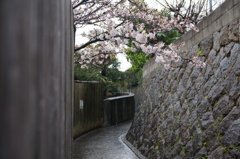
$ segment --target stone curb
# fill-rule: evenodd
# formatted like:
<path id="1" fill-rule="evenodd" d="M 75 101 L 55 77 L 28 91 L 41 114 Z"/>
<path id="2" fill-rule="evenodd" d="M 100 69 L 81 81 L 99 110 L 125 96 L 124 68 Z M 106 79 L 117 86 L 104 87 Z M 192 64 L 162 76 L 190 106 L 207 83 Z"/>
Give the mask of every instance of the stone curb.
<path id="1" fill-rule="evenodd" d="M 142 155 L 140 151 L 136 148 L 128 141 L 126 139 L 126 134 L 128 133 L 126 133 L 122 135 L 121 134 L 120 138 L 125 145 L 140 159 L 148 159 L 146 157 Z"/>

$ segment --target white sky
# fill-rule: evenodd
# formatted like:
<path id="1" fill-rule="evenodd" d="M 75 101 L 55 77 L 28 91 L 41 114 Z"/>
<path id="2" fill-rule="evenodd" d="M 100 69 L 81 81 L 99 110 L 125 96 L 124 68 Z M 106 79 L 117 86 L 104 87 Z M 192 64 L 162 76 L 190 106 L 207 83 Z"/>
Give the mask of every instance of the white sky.
<path id="1" fill-rule="evenodd" d="M 158 9 L 163 7 L 162 6 L 154 0 L 145 0 L 146 4 L 147 2 L 149 6 L 150 7 Z M 171 2 L 173 0 L 168 0 L 168 2 Z"/>

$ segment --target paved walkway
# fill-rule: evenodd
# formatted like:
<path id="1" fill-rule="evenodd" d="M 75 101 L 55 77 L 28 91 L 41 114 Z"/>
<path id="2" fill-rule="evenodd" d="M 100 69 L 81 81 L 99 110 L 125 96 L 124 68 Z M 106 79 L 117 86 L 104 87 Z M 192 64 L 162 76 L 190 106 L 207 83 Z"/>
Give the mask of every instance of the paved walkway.
<path id="1" fill-rule="evenodd" d="M 72 155 L 72 159 L 138 159 L 138 157 L 125 145 L 121 139 L 122 136 L 127 132 L 131 125 L 131 123 L 126 123 L 118 126 L 116 126 L 105 128 L 98 129 L 93 131 L 74 140 L 73 144 Z"/>

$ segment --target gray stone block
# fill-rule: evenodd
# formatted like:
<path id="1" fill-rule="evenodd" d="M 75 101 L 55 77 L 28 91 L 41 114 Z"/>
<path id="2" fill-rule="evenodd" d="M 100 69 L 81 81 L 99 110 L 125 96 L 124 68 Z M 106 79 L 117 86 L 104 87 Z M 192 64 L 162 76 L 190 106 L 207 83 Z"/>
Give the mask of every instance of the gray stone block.
<path id="1" fill-rule="evenodd" d="M 235 42 L 238 42 L 239 38 L 239 32 L 240 34 L 239 29 L 240 26 L 239 19 L 235 19 L 237 20 L 232 21 L 229 26 L 229 31 L 230 29 L 229 35 L 229 39 L 230 39 Z"/>
<path id="2" fill-rule="evenodd" d="M 202 99 L 201 103 L 198 107 L 197 112 L 197 116 L 200 118 L 203 114 L 207 112 L 210 106 L 211 106 L 208 100 L 204 99 Z"/>
<path id="3" fill-rule="evenodd" d="M 208 159 L 224 159 L 223 156 L 223 152 L 221 148 L 222 147 L 219 147 L 213 151 L 208 157 Z"/>
<path id="4" fill-rule="evenodd" d="M 219 42 L 220 40 L 220 45 L 221 45 L 223 46 L 228 44 L 232 41 L 229 39 L 229 29 L 226 25 L 226 27 L 222 28 L 220 33 L 220 37 Z"/>
<path id="5" fill-rule="evenodd" d="M 229 44 L 225 46 L 223 50 L 226 57 L 227 55 L 227 57 L 230 56 L 229 53 L 235 44 L 234 42 L 230 42 Z M 234 50 L 237 49 L 236 47 Z M 231 56 L 230 59 L 232 56 L 231 54 Z"/>
<path id="6" fill-rule="evenodd" d="M 233 65 L 233 69 L 234 73 L 238 76 L 240 75 L 240 45 L 238 44 L 234 45 L 234 46 L 231 52 L 232 56 L 231 58 L 230 56 L 230 61 L 232 62 L 231 65 Z"/>
<path id="7" fill-rule="evenodd" d="M 223 146 L 228 147 L 232 146 L 236 145 L 234 146 L 239 146 L 240 144 L 240 119 L 236 120 L 235 120 L 226 132 L 224 136 L 223 135 L 222 143 L 223 141 Z"/>
<path id="8" fill-rule="evenodd" d="M 213 36 L 211 35 L 209 36 L 205 39 L 201 41 L 200 46 L 202 54 L 202 56 L 203 56 L 207 57 L 209 53 L 213 46 Z"/>
<path id="9" fill-rule="evenodd" d="M 212 123 L 214 123 L 213 113 L 211 112 L 207 112 L 203 114 L 200 120 L 201 126 L 203 129 L 207 129 Z"/>
<path id="10" fill-rule="evenodd" d="M 208 152 L 207 154 L 207 150 L 206 147 L 202 147 L 198 153 L 194 156 L 194 158 L 199 159 L 200 158 L 204 158 L 205 157 L 206 159 Z"/>
<path id="11" fill-rule="evenodd" d="M 211 77 L 214 73 L 212 68 L 211 65 L 207 65 L 206 67 L 207 67 L 204 78 L 206 81 L 210 78 L 210 75 Z"/>
<path id="12" fill-rule="evenodd" d="M 207 151 L 210 152 L 212 152 L 220 146 L 221 144 L 219 140 L 219 137 L 214 134 L 216 136 L 208 140 L 207 141 L 207 145 L 206 148 L 207 146 Z"/>
<path id="13" fill-rule="evenodd" d="M 216 47 L 214 50 L 214 46 L 213 48 L 209 53 L 207 61 L 207 64 L 212 65 L 216 57 L 217 52 L 215 51 Z M 219 47 L 220 49 L 220 44 Z M 214 37 L 214 36 L 213 35 L 213 37 Z"/>
<path id="14" fill-rule="evenodd" d="M 221 85 L 222 81 L 222 79 L 219 79 L 217 84 L 213 86 L 211 90 L 209 91 L 208 96 L 208 97 L 210 104 L 215 104 L 216 100 L 217 102 L 218 100 L 221 96 L 221 95 L 224 91 L 224 86 Z"/>
<path id="15" fill-rule="evenodd" d="M 220 62 L 220 69 L 222 73 L 223 76 L 225 76 L 229 68 L 229 59 L 230 58 L 226 57 Z"/>
<path id="16" fill-rule="evenodd" d="M 238 59 L 233 67 L 233 70 L 236 75 L 236 76 L 240 76 L 240 60 L 238 57 Z"/>
<path id="17" fill-rule="evenodd" d="M 230 106 L 231 102 L 229 100 L 229 96 L 226 95 L 220 99 L 216 104 L 213 109 L 214 117 L 216 119 L 220 117 L 225 116 L 229 113 L 231 109 L 231 104 Z"/>
<path id="18" fill-rule="evenodd" d="M 219 44 L 220 37 L 220 33 L 219 32 L 215 32 L 213 35 L 213 48 L 215 51 L 219 51 L 220 47 L 220 42 Z"/>
<path id="19" fill-rule="evenodd" d="M 219 128 L 218 132 L 221 134 L 224 134 L 230 126 L 233 121 L 239 119 L 240 115 L 240 108 L 235 106 L 236 107 L 233 107 L 230 113 L 225 117 L 224 118 L 223 117 L 217 119 L 217 121 L 215 122 L 219 123 L 219 127 L 217 128 Z M 221 121 L 222 118 L 224 119 Z"/>

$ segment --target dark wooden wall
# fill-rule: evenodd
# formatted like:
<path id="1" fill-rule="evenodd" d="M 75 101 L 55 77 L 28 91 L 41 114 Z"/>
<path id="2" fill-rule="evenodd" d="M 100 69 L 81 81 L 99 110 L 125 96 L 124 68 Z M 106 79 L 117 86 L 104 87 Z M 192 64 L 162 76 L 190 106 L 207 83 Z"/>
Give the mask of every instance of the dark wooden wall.
<path id="1" fill-rule="evenodd" d="M 0 127 L 0 159 L 71 159 L 72 126 L 73 81 L 72 70 L 73 41 L 71 0 L 1 0 L 0 3 Z"/>
<path id="2" fill-rule="evenodd" d="M 104 88 L 102 84 L 98 82 L 85 82 L 75 81 L 74 86 L 74 120 L 73 137 L 75 138 L 83 134 L 92 130 L 103 126 L 103 94 Z M 83 101 L 83 107 L 80 107 L 80 100 Z"/>
<path id="3" fill-rule="evenodd" d="M 128 121 L 132 120 L 134 118 L 135 108 L 135 103 L 134 96 L 133 94 L 131 95 L 108 98 L 104 100 L 104 126 L 110 126 L 115 125 Z"/>

